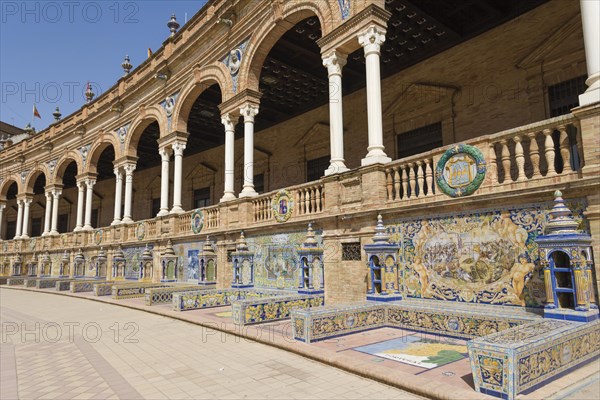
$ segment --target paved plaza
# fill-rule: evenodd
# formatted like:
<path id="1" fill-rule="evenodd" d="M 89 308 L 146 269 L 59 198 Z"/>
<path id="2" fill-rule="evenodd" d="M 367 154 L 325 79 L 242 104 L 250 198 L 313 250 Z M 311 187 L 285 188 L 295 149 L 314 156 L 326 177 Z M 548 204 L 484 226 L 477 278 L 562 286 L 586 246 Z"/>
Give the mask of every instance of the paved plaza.
<path id="1" fill-rule="evenodd" d="M 420 397 L 307 359 L 275 348 L 165 317 L 112 305 L 60 296 L 24 291 L 0 289 L 2 331 L 1 364 L 2 381 L 0 398 L 5 399 L 211 399 L 264 399 L 268 398 L 325 399 L 416 399 Z"/>

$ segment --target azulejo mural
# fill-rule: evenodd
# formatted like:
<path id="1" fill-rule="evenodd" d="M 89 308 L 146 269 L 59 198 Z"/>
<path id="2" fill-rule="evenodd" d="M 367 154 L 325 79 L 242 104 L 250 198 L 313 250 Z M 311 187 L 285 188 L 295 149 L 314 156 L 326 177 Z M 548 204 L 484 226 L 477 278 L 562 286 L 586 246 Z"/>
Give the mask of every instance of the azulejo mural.
<path id="1" fill-rule="evenodd" d="M 494 210 L 484 210 L 476 213 L 457 215 L 445 215 L 423 219 L 404 220 L 387 226 L 393 242 L 400 244 L 399 257 L 399 269 L 400 290 L 404 296 L 476 303 L 541 307 L 545 299 L 545 287 L 535 238 L 542 233 L 549 218 L 550 202 L 544 204 Z M 587 231 L 587 223 L 583 216 L 586 205 L 583 201 L 574 201 L 569 205 L 581 229 Z"/>
<path id="2" fill-rule="evenodd" d="M 192 213 L 191 220 L 191 228 L 195 235 L 201 232 L 203 228 L 204 220 L 204 216 L 201 209 L 197 209 Z"/>
<path id="3" fill-rule="evenodd" d="M 478 148 L 464 144 L 458 144 L 447 150 L 440 159 L 437 165 L 436 172 L 436 177 L 438 185 L 443 192 L 452 197 L 458 197 L 470 195 L 479 188 L 485 177 L 486 169 L 486 163 L 483 155 Z"/>
<path id="4" fill-rule="evenodd" d="M 274 197 L 272 201 L 272 207 L 274 219 L 278 222 L 286 222 L 292 215 L 294 207 L 294 202 L 291 195 L 288 191 L 284 189 L 279 191 Z"/>
<path id="5" fill-rule="evenodd" d="M 298 251 L 305 239 L 306 233 L 302 231 L 297 232 L 271 235 L 257 236 L 246 238 L 250 251 L 254 251 L 254 287 L 286 289 L 296 289 L 298 286 L 298 281 L 300 272 L 298 268 L 299 260 Z M 312 272 L 314 277 L 313 286 L 318 287 L 320 284 L 321 270 Z M 316 239 L 319 246 L 322 246 L 322 231 L 316 231 Z M 317 268 L 318 269 L 323 268 L 321 263 Z"/>

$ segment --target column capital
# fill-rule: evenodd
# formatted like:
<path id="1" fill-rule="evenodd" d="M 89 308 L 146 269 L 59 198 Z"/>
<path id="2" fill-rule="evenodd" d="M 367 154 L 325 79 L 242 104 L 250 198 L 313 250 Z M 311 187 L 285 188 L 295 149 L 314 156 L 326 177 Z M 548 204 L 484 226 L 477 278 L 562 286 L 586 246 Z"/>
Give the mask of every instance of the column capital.
<path id="1" fill-rule="evenodd" d="M 128 163 L 123 165 L 123 168 L 125 172 L 126 176 L 131 176 L 135 170 L 136 168 L 136 164 L 132 163 Z"/>
<path id="2" fill-rule="evenodd" d="M 121 168 L 119 167 L 115 167 L 113 170 L 113 172 L 117 179 L 120 179 L 122 176 Z"/>
<path id="3" fill-rule="evenodd" d="M 218 106 L 222 114 L 231 114 L 232 118 L 239 116 L 238 114 L 239 110 L 244 104 L 249 103 L 259 105 L 262 93 L 249 89 L 245 89 L 228 100 L 223 102 Z"/>
<path id="4" fill-rule="evenodd" d="M 171 147 L 175 156 L 183 156 L 183 153 L 186 147 L 186 142 L 179 141 L 175 141 L 175 142 L 171 144 Z"/>
<path id="5" fill-rule="evenodd" d="M 235 129 L 235 124 L 230 113 L 226 113 L 221 116 L 221 122 L 224 126 L 226 131 L 234 131 Z"/>
<path id="6" fill-rule="evenodd" d="M 166 146 L 159 147 L 159 154 L 161 157 L 161 161 L 166 162 L 168 162 L 169 161 L 172 154 L 173 153 L 171 148 L 170 145 L 164 145 Z"/>
<path id="7" fill-rule="evenodd" d="M 127 156 L 124 156 L 114 160 L 113 163 L 114 168 L 124 167 L 127 164 L 134 163 L 132 164 L 137 164 L 138 158 L 133 156 L 125 155 Z"/>
<path id="8" fill-rule="evenodd" d="M 96 183 L 96 179 L 94 178 L 86 178 L 85 183 L 88 188 L 93 187 Z"/>
<path id="9" fill-rule="evenodd" d="M 54 189 L 53 191 L 53 195 L 55 199 L 61 196 L 62 194 L 62 189 Z"/>
<path id="10" fill-rule="evenodd" d="M 164 147 L 169 146 L 172 142 L 177 141 L 181 141 L 185 143 L 186 143 L 189 137 L 189 133 L 188 132 L 180 131 L 173 131 L 167 135 L 162 137 L 157 140 L 159 147 Z"/>
<path id="11" fill-rule="evenodd" d="M 244 118 L 244 122 L 254 122 L 255 118 L 255 117 L 259 112 L 259 106 L 255 104 L 251 103 L 245 103 L 240 109 L 240 113 L 243 117 Z"/>
<path id="12" fill-rule="evenodd" d="M 371 25 L 363 32 L 358 34 L 358 38 L 359 44 L 363 47 L 365 52 L 365 56 L 373 53 L 378 54 L 380 53 L 381 45 L 385 42 L 385 38 L 386 30 L 381 27 L 375 25 Z"/>
<path id="13" fill-rule="evenodd" d="M 347 55 L 334 50 L 322 55 L 323 65 L 327 68 L 329 76 L 336 75 L 342 75 L 342 68 L 346 65 L 347 61 Z"/>

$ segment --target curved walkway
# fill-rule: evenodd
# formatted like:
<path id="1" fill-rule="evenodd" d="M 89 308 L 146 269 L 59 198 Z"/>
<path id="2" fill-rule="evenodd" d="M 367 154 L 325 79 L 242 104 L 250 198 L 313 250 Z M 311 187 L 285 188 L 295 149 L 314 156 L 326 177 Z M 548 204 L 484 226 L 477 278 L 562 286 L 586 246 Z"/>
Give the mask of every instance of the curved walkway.
<path id="1" fill-rule="evenodd" d="M 2 325 L 0 368 L 1 378 L 0 399 L 166 399 L 280 399 L 284 398 L 307 399 L 421 399 L 413 394 L 315 362 L 291 353 L 245 339 L 168 318 L 114 305 L 28 291 L 0 290 L 0 321 Z"/>

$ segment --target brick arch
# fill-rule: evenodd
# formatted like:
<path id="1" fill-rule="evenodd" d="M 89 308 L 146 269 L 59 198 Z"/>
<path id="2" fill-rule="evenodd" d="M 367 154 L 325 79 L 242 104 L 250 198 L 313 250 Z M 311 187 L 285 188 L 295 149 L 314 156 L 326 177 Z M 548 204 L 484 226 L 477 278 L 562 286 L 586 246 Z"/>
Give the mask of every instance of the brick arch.
<path id="1" fill-rule="evenodd" d="M 46 181 L 46 185 L 50 184 L 51 182 L 52 175 L 45 164 L 42 163 L 35 166 L 35 168 L 30 172 L 26 178 L 25 183 L 23 189 L 25 193 L 33 193 L 33 189 L 36 181 L 40 174 L 44 174 Z"/>
<path id="2" fill-rule="evenodd" d="M 78 175 L 83 173 L 83 161 L 79 153 L 71 150 L 62 156 L 57 163 L 54 173 L 53 182 L 57 184 L 62 184 L 62 181 L 65 170 L 71 162 L 75 162 L 77 166 L 77 173 Z"/>
<path id="3" fill-rule="evenodd" d="M 283 35 L 297 23 L 304 19 L 313 16 L 317 17 L 321 26 L 322 36 L 329 34 L 339 23 L 340 18 L 337 0 L 316 2 L 312 1 L 300 1 L 286 2 L 283 7 L 282 18 L 286 23 L 275 22 L 272 15 L 265 15 L 260 29 L 252 36 L 240 67 L 238 90 L 249 89 L 258 91 L 261 70 L 267 56 L 271 49 Z"/>
<path id="4" fill-rule="evenodd" d="M 130 125 L 121 156 L 131 156 L 135 157 L 137 154 L 137 146 L 144 131 L 149 125 L 155 122 L 158 122 L 160 134 L 160 137 L 166 136 L 169 133 L 167 128 L 168 124 L 166 114 L 161 105 L 156 105 L 142 109 L 137 117 Z"/>
<path id="5" fill-rule="evenodd" d="M 4 178 L 0 183 L 0 200 L 6 201 L 6 197 L 9 187 L 14 183 L 18 184 L 17 185 L 17 193 L 22 193 L 22 186 L 20 182 L 21 177 L 16 174 L 12 174 Z"/>
<path id="6" fill-rule="evenodd" d="M 233 83 L 229 72 L 224 64 L 220 62 L 216 62 L 207 66 L 198 69 L 194 71 L 194 77 L 193 81 L 184 86 L 179 95 L 172 118 L 172 131 L 176 131 L 187 132 L 187 124 L 192 107 L 197 99 L 206 89 L 215 84 L 219 86 L 221 93 L 223 103 L 233 96 Z"/>
<path id="7" fill-rule="evenodd" d="M 92 145 L 88 154 L 87 163 L 84 169 L 88 172 L 96 172 L 96 166 L 101 154 L 109 146 L 113 146 L 115 154 L 115 159 L 119 158 L 120 154 L 119 149 L 120 142 L 115 137 L 114 133 L 104 133 L 95 140 Z"/>

